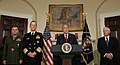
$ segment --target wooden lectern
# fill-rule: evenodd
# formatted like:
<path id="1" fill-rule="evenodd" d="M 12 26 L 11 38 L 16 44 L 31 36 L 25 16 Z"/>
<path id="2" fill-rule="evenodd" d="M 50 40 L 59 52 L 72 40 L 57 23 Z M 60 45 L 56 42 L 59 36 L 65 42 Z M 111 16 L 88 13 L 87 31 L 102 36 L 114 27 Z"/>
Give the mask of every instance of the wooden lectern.
<path id="1" fill-rule="evenodd" d="M 83 53 L 83 49 L 81 45 L 74 44 L 76 45 L 72 45 L 72 49 L 69 53 L 65 53 L 63 52 L 61 47 L 63 46 L 61 45 L 53 45 L 52 48 L 52 53 L 56 55 L 56 54 L 59 55 L 62 60 L 62 65 L 72 65 L 72 60 L 73 56 L 79 54 L 80 55 L 82 51 Z"/>

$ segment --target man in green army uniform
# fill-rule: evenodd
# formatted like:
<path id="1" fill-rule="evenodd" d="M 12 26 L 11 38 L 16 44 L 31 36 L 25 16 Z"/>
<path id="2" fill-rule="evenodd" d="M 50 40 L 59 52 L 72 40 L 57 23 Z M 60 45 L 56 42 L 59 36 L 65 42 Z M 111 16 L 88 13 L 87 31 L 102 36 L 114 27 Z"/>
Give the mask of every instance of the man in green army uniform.
<path id="1" fill-rule="evenodd" d="M 6 38 L 3 50 L 3 56 L 2 60 L 3 58 L 3 63 L 4 65 L 9 64 L 13 65 L 13 64 L 17 65 L 22 64 L 23 60 L 22 62 L 22 46 L 21 48 L 22 44 L 21 46 L 22 37 L 19 35 L 19 31 L 17 26 L 13 26 L 11 30 L 11 36 L 10 36 Z"/>
<path id="2" fill-rule="evenodd" d="M 23 47 L 22 45 L 23 49 L 23 53 L 24 57 L 23 55 L 23 60 L 25 64 L 26 65 L 41 65 L 42 57 L 42 52 L 44 41 L 43 43 L 43 38 L 42 33 L 37 32 L 36 30 L 37 26 L 37 22 L 33 21 L 30 23 L 30 30 L 32 30 L 28 33 L 24 35 L 23 40 Z"/>

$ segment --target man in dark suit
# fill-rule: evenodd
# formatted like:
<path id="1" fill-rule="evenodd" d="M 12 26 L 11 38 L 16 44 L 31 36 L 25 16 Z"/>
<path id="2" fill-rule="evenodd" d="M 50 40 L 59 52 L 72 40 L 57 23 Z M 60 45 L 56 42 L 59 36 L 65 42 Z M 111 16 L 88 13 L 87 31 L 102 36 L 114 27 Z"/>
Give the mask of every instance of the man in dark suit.
<path id="1" fill-rule="evenodd" d="M 62 34 L 58 37 L 56 45 L 57 43 L 57 45 L 60 44 L 61 45 L 65 43 L 70 43 L 71 45 L 74 44 L 78 44 L 77 40 L 75 36 L 75 35 L 69 33 L 69 25 L 65 24 L 62 26 L 63 33 L 64 34 Z M 78 55 L 75 55 L 72 60 L 72 65 L 80 65 L 80 55 L 76 56 Z M 61 63 L 60 60 L 59 58 L 59 63 Z M 56 63 L 56 65 L 57 65 L 57 64 Z"/>
<path id="2" fill-rule="evenodd" d="M 37 26 L 37 22 L 33 21 L 30 23 L 30 26 L 31 32 L 28 33 L 24 35 L 23 40 L 23 58 L 25 65 L 41 65 L 42 57 L 42 52 L 44 41 L 43 43 L 43 38 L 42 33 L 37 32 L 36 30 Z"/>
<path id="3" fill-rule="evenodd" d="M 63 29 L 63 34 L 58 37 L 56 45 L 57 44 L 62 44 L 67 43 L 74 44 L 78 44 L 77 40 L 76 39 L 75 35 L 69 33 L 69 27 L 66 23 L 64 26 L 63 24 L 62 31 Z"/>
<path id="4" fill-rule="evenodd" d="M 117 48 L 118 40 L 115 38 L 110 36 L 110 29 L 108 27 L 104 27 L 103 30 L 103 32 L 104 36 L 98 39 L 98 50 L 100 54 L 101 59 L 100 60 L 100 65 L 116 65 L 116 61 L 115 63 L 116 60 L 115 60 Z"/>

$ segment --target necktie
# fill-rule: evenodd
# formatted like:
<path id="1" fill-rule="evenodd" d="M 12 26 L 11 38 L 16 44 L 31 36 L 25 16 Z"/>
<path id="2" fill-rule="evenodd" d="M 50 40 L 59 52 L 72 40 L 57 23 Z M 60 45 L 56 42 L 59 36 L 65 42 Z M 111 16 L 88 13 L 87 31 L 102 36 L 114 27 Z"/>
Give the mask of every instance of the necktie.
<path id="1" fill-rule="evenodd" d="M 34 35 L 34 33 L 31 34 Z"/>
<path id="2" fill-rule="evenodd" d="M 106 37 L 106 44 L 108 48 L 108 44 L 109 40 L 108 42 L 108 37 Z"/>
<path id="3" fill-rule="evenodd" d="M 66 35 L 65 33 L 66 43 L 68 43 L 67 33 Z"/>

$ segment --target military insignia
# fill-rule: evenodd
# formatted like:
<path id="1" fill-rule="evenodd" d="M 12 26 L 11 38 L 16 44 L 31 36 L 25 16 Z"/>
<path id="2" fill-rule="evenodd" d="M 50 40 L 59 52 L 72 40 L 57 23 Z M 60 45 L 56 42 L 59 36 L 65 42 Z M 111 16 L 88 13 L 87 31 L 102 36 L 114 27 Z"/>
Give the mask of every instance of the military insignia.
<path id="1" fill-rule="evenodd" d="M 17 41 L 21 41 L 21 39 L 19 38 L 17 39 L 15 40 Z"/>
<path id="2" fill-rule="evenodd" d="M 28 48 L 31 49 L 31 47 Z"/>
<path id="3" fill-rule="evenodd" d="M 39 41 L 36 42 L 39 43 Z"/>
<path id="4" fill-rule="evenodd" d="M 23 49 L 24 54 L 26 54 L 28 51 L 28 49 L 26 48 Z"/>
<path id="5" fill-rule="evenodd" d="M 29 40 L 31 38 L 26 38 L 26 40 Z"/>
<path id="6" fill-rule="evenodd" d="M 29 44 L 30 46 L 32 45 L 30 44 Z"/>
<path id="7" fill-rule="evenodd" d="M 37 51 L 40 53 L 42 50 L 39 46 L 36 50 Z"/>
<path id="8" fill-rule="evenodd" d="M 40 36 L 38 35 L 37 34 L 36 39 L 40 39 Z"/>
<path id="9" fill-rule="evenodd" d="M 19 47 L 19 44 L 17 44 L 17 47 Z"/>
<path id="10" fill-rule="evenodd" d="M 14 51 L 14 48 L 11 48 L 11 51 Z"/>

